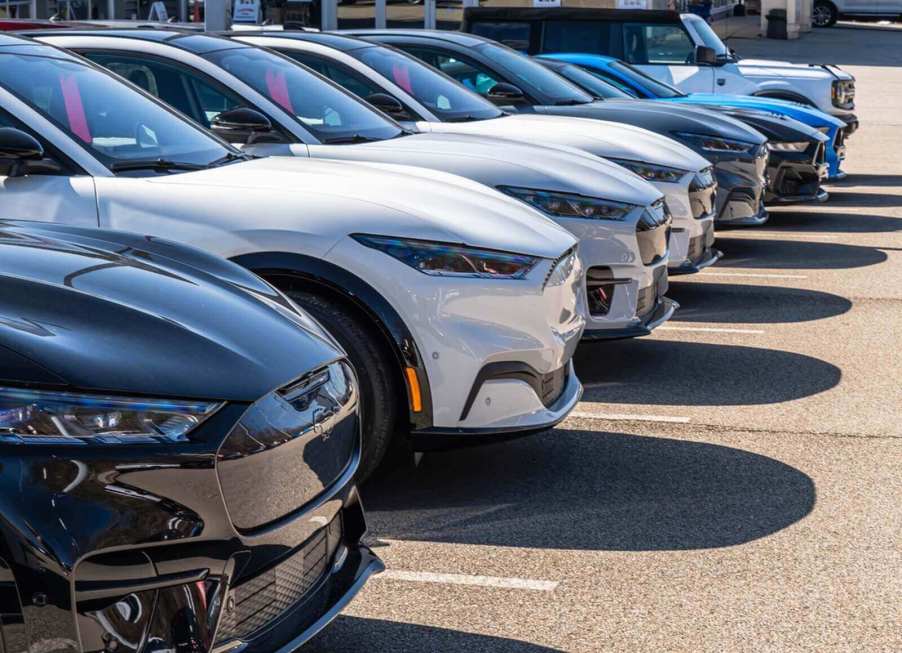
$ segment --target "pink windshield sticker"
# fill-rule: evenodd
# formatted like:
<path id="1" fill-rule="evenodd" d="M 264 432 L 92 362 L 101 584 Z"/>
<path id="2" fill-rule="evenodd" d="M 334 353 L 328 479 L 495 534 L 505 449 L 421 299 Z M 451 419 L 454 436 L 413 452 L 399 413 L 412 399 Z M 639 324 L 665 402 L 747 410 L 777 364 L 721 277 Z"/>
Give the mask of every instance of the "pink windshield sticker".
<path id="1" fill-rule="evenodd" d="M 92 143 L 92 138 L 77 82 L 74 75 L 65 75 L 60 78 L 60 85 L 70 131 L 78 137 L 79 139 L 88 144 Z"/>
<path id="2" fill-rule="evenodd" d="M 413 92 L 409 71 L 409 69 L 398 64 L 393 64 L 392 69 L 392 76 L 395 83 L 409 93 Z"/>
<path id="3" fill-rule="evenodd" d="M 286 79 L 283 73 L 270 71 L 266 71 L 265 79 L 268 93 L 271 99 L 287 111 L 293 114 L 294 113 L 288 89 Z"/>

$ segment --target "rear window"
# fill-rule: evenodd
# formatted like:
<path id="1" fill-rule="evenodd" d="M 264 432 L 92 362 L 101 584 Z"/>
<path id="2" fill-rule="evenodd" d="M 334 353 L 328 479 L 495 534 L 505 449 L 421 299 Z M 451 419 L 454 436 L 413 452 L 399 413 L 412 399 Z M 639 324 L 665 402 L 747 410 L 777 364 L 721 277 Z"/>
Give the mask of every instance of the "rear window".
<path id="1" fill-rule="evenodd" d="M 524 52 L 529 51 L 530 39 L 530 24 L 526 22 L 478 22 L 472 25 L 471 32 L 476 35 L 500 42 L 514 49 Z"/>
<path id="2" fill-rule="evenodd" d="M 579 53 L 610 54 L 611 40 L 611 23 L 600 21 L 573 21 L 551 20 L 544 24 L 542 47 L 542 52 L 559 53 Z"/>

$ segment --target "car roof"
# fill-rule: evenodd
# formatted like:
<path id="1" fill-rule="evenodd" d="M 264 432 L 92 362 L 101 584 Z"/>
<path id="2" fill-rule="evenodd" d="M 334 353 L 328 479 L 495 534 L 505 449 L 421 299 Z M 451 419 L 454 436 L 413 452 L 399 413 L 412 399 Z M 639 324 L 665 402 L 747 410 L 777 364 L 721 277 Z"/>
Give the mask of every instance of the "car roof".
<path id="1" fill-rule="evenodd" d="M 665 10 L 633 10 L 606 8 L 574 7 L 552 8 L 510 7 L 467 7 L 464 11 L 464 27 L 473 22 L 478 22 L 482 20 L 507 20 L 534 21 L 561 20 L 578 21 L 582 20 L 635 21 L 654 23 L 681 23 L 681 14 L 675 11 Z"/>
<path id="2" fill-rule="evenodd" d="M 74 29 L 62 30 L 58 29 L 45 31 L 29 32 L 29 35 L 54 37 L 73 36 L 107 37 L 138 40 L 166 44 L 187 51 L 200 54 L 227 49 L 252 47 L 245 44 L 214 35 L 198 33 L 192 30 L 139 28 L 133 29 L 111 29 L 97 28 L 95 29 Z"/>
<path id="3" fill-rule="evenodd" d="M 609 63 L 619 61 L 616 57 L 606 55 L 591 53 L 544 53 L 535 56 L 543 59 L 559 61 L 561 62 L 572 63 L 576 60 L 582 60 L 589 61 L 594 60 L 605 63 Z"/>
<path id="4" fill-rule="evenodd" d="M 249 31 L 243 30 L 224 33 L 229 36 L 239 37 L 246 36 L 263 36 L 281 38 L 292 40 L 317 43 L 342 51 L 350 51 L 366 47 L 374 47 L 372 43 L 345 34 L 301 31 L 291 30 L 280 31 L 268 30 L 264 28 L 257 31 Z"/>
<path id="5" fill-rule="evenodd" d="M 468 47 L 474 47 L 488 42 L 495 43 L 492 40 L 479 36 L 462 32 L 439 30 L 409 29 L 363 29 L 361 30 L 344 30 L 340 33 L 361 37 L 374 36 L 404 36 L 424 38 L 452 43 Z"/>
<path id="6" fill-rule="evenodd" d="M 9 34 L 4 34 L 0 33 L 0 54 L 18 54 L 39 57 L 60 59 L 72 61 L 81 61 L 78 57 L 66 51 L 44 43 L 41 43 L 25 37 Z"/>

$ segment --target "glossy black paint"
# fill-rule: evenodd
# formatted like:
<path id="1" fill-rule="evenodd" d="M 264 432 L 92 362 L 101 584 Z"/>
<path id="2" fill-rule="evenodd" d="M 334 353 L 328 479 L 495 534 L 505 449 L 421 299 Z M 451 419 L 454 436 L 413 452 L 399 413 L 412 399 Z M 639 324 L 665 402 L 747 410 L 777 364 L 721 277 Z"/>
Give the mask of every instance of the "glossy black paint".
<path id="1" fill-rule="evenodd" d="M 243 650 L 256 653 L 293 650 L 326 624 L 382 563 L 359 543 L 366 527 L 353 479 L 360 453 L 355 384 L 336 392 L 317 373 L 344 356 L 313 324 L 308 331 L 283 297 L 247 271 L 194 249 L 132 235 L 21 222 L 0 221 L 0 357 L 5 385 L 155 396 L 189 396 L 225 400 L 218 410 L 180 442 L 102 444 L 82 439 L 45 444 L 0 442 L 0 649 L 5 653 L 88 651 L 207 653 L 235 643 L 218 640 L 217 625 L 231 608 L 233 590 L 279 565 L 329 524 L 338 524 L 334 552 L 304 596 L 246 641 Z M 266 401 L 277 392 L 293 405 L 306 429 L 288 430 L 283 421 L 260 419 L 273 414 Z"/>

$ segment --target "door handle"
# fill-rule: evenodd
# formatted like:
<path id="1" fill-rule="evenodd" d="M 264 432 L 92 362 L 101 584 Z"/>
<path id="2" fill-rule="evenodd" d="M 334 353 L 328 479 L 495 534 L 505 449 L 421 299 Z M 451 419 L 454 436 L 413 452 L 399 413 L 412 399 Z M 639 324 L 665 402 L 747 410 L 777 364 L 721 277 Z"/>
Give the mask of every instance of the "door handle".
<path id="1" fill-rule="evenodd" d="M 718 78 L 716 81 L 718 86 L 724 86 L 726 83 L 726 79 L 724 78 Z"/>

